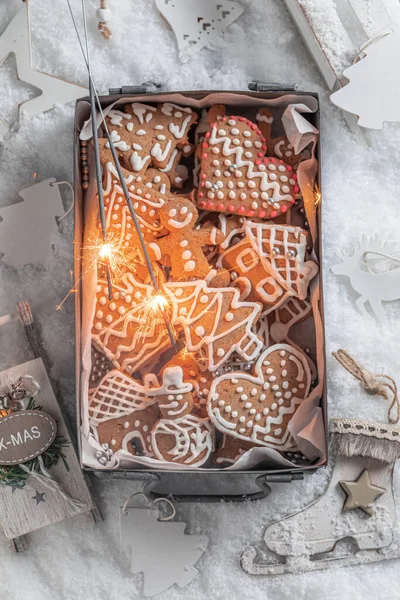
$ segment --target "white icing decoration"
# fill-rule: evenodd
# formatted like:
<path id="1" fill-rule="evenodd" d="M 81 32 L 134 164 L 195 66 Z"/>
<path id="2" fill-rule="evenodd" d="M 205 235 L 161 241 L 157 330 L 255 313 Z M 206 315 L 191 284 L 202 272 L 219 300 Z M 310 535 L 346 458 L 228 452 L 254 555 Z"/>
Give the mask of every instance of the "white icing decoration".
<path id="1" fill-rule="evenodd" d="M 164 103 L 161 107 L 161 112 L 167 116 L 171 116 L 173 112 L 173 109 L 177 109 L 177 110 L 192 114 L 192 110 L 188 107 L 184 107 L 171 103 Z"/>
<path id="2" fill-rule="evenodd" d="M 148 155 L 142 158 L 135 150 L 130 157 L 130 162 L 134 171 L 139 171 L 143 169 L 146 164 L 150 159 L 150 156 Z"/>
<path id="3" fill-rule="evenodd" d="M 140 124 L 144 124 L 144 115 L 149 111 L 156 112 L 156 108 L 151 106 L 139 103 L 132 103 L 132 108 L 133 112 L 138 119 Z"/>
<path id="4" fill-rule="evenodd" d="M 194 270 L 196 266 L 196 263 L 192 260 L 190 260 L 184 264 L 184 271 L 186 272 L 190 272 Z"/>
<path id="5" fill-rule="evenodd" d="M 123 113 L 124 112 L 115 109 L 111 109 L 107 115 L 107 116 L 110 120 L 111 125 L 122 127 L 122 122 L 121 124 L 122 119 L 126 119 L 128 120 L 132 118 L 133 117 L 129 114 Z"/>
<path id="6" fill-rule="evenodd" d="M 145 130 L 141 129 L 139 129 L 136 133 L 136 135 L 141 136 L 146 135 L 147 132 Z"/>
<path id="7" fill-rule="evenodd" d="M 258 113 L 256 116 L 256 120 L 260 122 L 265 122 L 268 124 L 272 124 L 273 122 L 273 116 L 269 117 L 265 115 Z"/>
<path id="8" fill-rule="evenodd" d="M 161 250 L 159 246 L 156 242 L 150 242 L 148 245 L 150 249 L 152 249 L 154 253 L 156 260 L 161 260 L 162 256 Z"/>
<path id="9" fill-rule="evenodd" d="M 169 172 L 172 168 L 174 164 L 175 159 L 178 153 L 178 149 L 175 148 L 173 152 L 171 154 L 170 158 L 166 167 L 162 169 L 159 169 L 163 172 Z"/>
<path id="10" fill-rule="evenodd" d="M 186 227 L 189 225 L 193 218 L 193 213 L 188 213 L 187 217 L 182 221 L 177 221 L 171 217 L 168 221 L 168 225 L 175 229 L 181 229 Z"/>
<path id="11" fill-rule="evenodd" d="M 153 157 L 159 162 L 161 162 L 165 161 L 170 151 L 172 145 L 172 141 L 170 140 L 162 151 L 159 143 L 155 143 L 150 152 Z"/>
<path id="12" fill-rule="evenodd" d="M 181 139 L 185 134 L 188 126 L 192 118 L 190 114 L 188 117 L 186 117 L 180 126 L 173 123 L 170 123 L 168 127 L 170 132 L 173 134 L 176 139 Z"/>

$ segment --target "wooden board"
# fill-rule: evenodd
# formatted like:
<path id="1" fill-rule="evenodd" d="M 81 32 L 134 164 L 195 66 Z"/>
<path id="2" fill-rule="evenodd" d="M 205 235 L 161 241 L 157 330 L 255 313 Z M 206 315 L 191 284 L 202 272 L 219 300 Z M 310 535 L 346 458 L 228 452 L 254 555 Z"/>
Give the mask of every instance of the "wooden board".
<path id="1" fill-rule="evenodd" d="M 69 506 L 59 492 L 51 490 L 30 476 L 24 488 L 18 488 L 0 485 L 0 523 L 7 538 L 12 539 L 29 533 L 49 524 L 64 520 L 72 516 Z M 67 427 L 45 369 L 42 359 L 38 358 L 9 369 L 0 373 L 0 387 L 6 383 L 14 381 L 24 374 L 32 375 L 38 382 L 41 389 L 36 399 L 36 404 L 42 406 L 44 411 L 54 418 L 58 426 L 58 435 L 70 439 Z M 87 513 L 95 508 L 93 500 L 80 466 L 72 443 L 64 451 L 69 472 L 64 465 L 63 460 L 59 460 L 57 465 L 51 469 L 51 473 L 63 487 L 70 496 L 84 503 L 85 506 L 76 510 L 75 514 Z"/>

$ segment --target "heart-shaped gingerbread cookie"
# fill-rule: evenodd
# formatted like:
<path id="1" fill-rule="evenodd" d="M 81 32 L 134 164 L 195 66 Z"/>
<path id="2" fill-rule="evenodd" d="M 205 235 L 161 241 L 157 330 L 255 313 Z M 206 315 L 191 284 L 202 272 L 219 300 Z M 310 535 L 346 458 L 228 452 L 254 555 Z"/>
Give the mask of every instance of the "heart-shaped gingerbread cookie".
<path id="1" fill-rule="evenodd" d="M 274 218 L 287 211 L 295 201 L 295 195 L 299 190 L 296 177 L 291 166 L 276 158 L 265 157 L 266 145 L 258 126 L 242 117 L 229 117 L 211 125 L 210 131 L 206 133 L 203 145 L 200 181 L 197 201 L 200 208 L 214 211 L 233 213 L 244 216 L 252 216 L 264 219 Z"/>
<path id="2" fill-rule="evenodd" d="M 264 351 L 255 364 L 254 375 L 243 373 L 231 373 L 220 376 L 213 381 L 207 401 L 207 410 L 210 418 L 217 429 L 226 434 L 265 446 L 283 450 L 290 437 L 288 424 L 301 402 L 309 394 L 311 378 L 310 370 L 305 356 L 298 350 L 287 344 L 277 344 Z"/>

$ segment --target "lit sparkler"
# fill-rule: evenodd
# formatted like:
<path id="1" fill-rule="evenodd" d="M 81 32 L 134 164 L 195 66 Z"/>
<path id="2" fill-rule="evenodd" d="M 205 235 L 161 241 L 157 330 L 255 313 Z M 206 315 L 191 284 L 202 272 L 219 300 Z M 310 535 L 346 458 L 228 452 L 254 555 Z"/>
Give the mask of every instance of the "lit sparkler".
<path id="1" fill-rule="evenodd" d="M 115 148 L 103 111 L 93 79 L 91 69 L 85 4 L 84 0 L 81 0 L 85 40 L 86 52 L 83 46 L 71 6 L 70 0 L 67 0 L 67 2 L 77 37 L 85 64 L 88 70 L 90 98 L 92 130 L 99 204 L 100 217 L 103 240 L 103 246 L 108 247 L 101 252 L 106 258 L 110 251 L 107 243 L 105 210 L 102 183 L 100 156 L 98 140 L 98 129 L 96 109 L 96 103 L 98 108 L 116 169 L 118 174 L 130 215 L 136 228 L 140 244 L 142 248 L 146 265 L 157 297 L 159 293 L 159 288 L 150 257 L 147 250 L 134 207 L 132 203 Z M 176 341 L 172 331 L 171 325 L 167 317 L 165 310 L 159 305 L 171 343 L 175 351 L 177 351 Z M 112 299 L 111 269 L 109 260 L 105 263 L 108 285 L 109 299 Z"/>

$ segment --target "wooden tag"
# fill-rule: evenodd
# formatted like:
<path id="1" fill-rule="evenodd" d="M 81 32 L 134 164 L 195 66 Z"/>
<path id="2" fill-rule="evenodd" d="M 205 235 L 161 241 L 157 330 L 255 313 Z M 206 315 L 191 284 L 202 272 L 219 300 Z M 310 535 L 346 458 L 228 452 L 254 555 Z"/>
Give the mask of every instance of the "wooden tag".
<path id="1" fill-rule="evenodd" d="M 53 442 L 57 433 L 57 427 L 56 423 L 52 417 L 46 413 L 40 410 L 22 410 L 0 419 L 0 465 L 12 465 L 24 463 L 37 457 L 43 453 Z"/>

